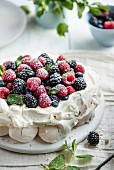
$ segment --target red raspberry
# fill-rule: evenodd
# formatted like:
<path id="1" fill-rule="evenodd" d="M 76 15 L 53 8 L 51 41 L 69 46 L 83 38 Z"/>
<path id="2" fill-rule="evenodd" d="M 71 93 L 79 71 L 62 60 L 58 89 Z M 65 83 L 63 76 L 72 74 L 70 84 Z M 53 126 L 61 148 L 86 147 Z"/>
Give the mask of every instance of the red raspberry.
<path id="1" fill-rule="evenodd" d="M 114 29 L 114 21 L 105 21 L 104 24 L 104 28 L 107 29 Z"/>
<path id="2" fill-rule="evenodd" d="M 37 59 L 35 58 L 32 60 L 31 61 L 30 65 L 34 72 L 35 71 L 38 69 L 43 67 L 42 63 Z"/>
<path id="3" fill-rule="evenodd" d="M 39 58 L 38 56 L 39 61 L 41 62 L 43 66 L 46 64 L 46 59 L 44 57 L 40 56 Z"/>
<path id="4" fill-rule="evenodd" d="M 23 58 L 21 62 L 21 64 L 25 64 L 29 66 L 30 66 L 31 62 L 31 60 L 26 58 Z"/>
<path id="5" fill-rule="evenodd" d="M 8 83 L 7 86 L 7 87 L 10 91 L 11 89 L 12 91 L 13 85 L 12 83 Z"/>
<path id="6" fill-rule="evenodd" d="M 42 94 L 47 94 L 47 92 L 44 86 L 43 85 L 39 85 L 41 86 L 38 86 L 34 94 L 35 97 L 38 98 L 40 98 L 38 97 Z"/>
<path id="7" fill-rule="evenodd" d="M 60 97 L 63 97 L 68 95 L 68 91 L 66 87 L 64 85 L 60 85 L 60 89 L 58 93 L 59 98 Z"/>
<path id="8" fill-rule="evenodd" d="M 20 64 L 17 69 L 19 73 L 20 72 L 25 68 L 27 68 L 31 69 L 31 67 L 29 65 L 25 64 Z"/>
<path id="9" fill-rule="evenodd" d="M 35 91 L 40 84 L 41 84 L 41 82 L 40 78 L 36 77 L 31 77 L 33 78 L 28 78 L 27 83 L 28 89 L 32 91 Z"/>
<path id="10" fill-rule="evenodd" d="M 45 108 L 51 106 L 51 102 L 52 104 L 51 100 L 47 94 L 41 94 L 39 98 L 39 105 L 41 108 Z"/>
<path id="11" fill-rule="evenodd" d="M 69 95 L 77 91 L 71 86 L 67 86 L 68 94 Z"/>
<path id="12" fill-rule="evenodd" d="M 69 85 L 74 84 L 75 80 L 75 73 L 72 71 L 69 72 L 62 75 L 62 81 L 65 85 Z"/>
<path id="13" fill-rule="evenodd" d="M 76 64 L 75 71 L 76 72 L 81 72 L 83 75 L 85 72 L 85 70 L 83 66 L 78 64 L 77 66 Z"/>
<path id="14" fill-rule="evenodd" d="M 41 68 L 37 70 L 36 73 L 36 77 L 38 77 L 42 80 L 46 80 L 49 76 L 49 73 L 43 68 Z"/>
<path id="15" fill-rule="evenodd" d="M 70 72 L 70 65 L 66 62 L 61 62 L 61 64 L 60 62 L 58 66 L 60 71 L 60 72 L 64 72 L 65 70 L 69 70 Z"/>
<path id="16" fill-rule="evenodd" d="M 2 78 L 4 82 L 12 82 L 16 79 L 16 75 L 14 71 L 11 69 L 6 70 L 3 74 L 2 77 Z"/>
<path id="17" fill-rule="evenodd" d="M 57 62 L 58 61 L 66 60 L 66 58 L 62 55 L 61 55 L 57 58 Z"/>
<path id="18" fill-rule="evenodd" d="M 23 59 L 27 59 L 28 60 L 29 59 L 30 61 L 31 57 L 30 55 L 25 55 L 24 54 Z"/>
<path id="19" fill-rule="evenodd" d="M 8 89 L 5 87 L 0 87 L 0 98 L 6 99 L 7 97 L 10 93 L 9 89 Z"/>

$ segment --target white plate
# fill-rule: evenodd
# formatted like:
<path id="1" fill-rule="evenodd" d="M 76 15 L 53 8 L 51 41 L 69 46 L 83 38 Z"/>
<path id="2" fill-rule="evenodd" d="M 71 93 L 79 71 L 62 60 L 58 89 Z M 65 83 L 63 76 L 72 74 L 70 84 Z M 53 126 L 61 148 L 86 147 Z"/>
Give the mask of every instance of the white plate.
<path id="1" fill-rule="evenodd" d="M 67 140 L 70 146 L 71 144 L 73 139 L 76 139 L 76 143 L 78 143 L 85 139 L 88 134 L 90 131 L 94 131 L 97 128 L 101 121 L 103 116 L 104 108 L 104 99 L 102 94 L 100 101 L 100 104 L 98 106 L 95 110 L 95 115 L 94 119 L 87 124 L 82 125 L 71 131 L 71 133 L 69 133 L 67 137 L 58 142 L 53 144 L 49 144 L 44 142 L 37 137 L 31 142 L 26 144 L 19 143 L 15 141 L 8 136 L 2 137 L 0 137 L 0 147 L 7 150 L 22 153 L 36 154 L 39 153 L 47 153 L 61 150 L 62 149 L 65 142 L 65 140 Z"/>
<path id="2" fill-rule="evenodd" d="M 26 15 L 25 14 L 22 10 L 21 8 L 10 2 L 4 0 L 0 0 L 0 48 L 8 44 L 14 40 L 21 35 L 21 34 L 25 28 L 27 21 Z"/>

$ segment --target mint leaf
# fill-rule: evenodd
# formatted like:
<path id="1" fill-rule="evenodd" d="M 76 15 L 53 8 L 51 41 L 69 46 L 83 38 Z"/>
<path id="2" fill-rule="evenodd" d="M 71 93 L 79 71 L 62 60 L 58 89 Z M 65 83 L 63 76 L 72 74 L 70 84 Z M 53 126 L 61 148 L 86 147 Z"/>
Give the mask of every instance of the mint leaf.
<path id="1" fill-rule="evenodd" d="M 0 65 L 0 76 L 2 76 L 4 72 L 4 69 L 2 65 Z"/>
<path id="2" fill-rule="evenodd" d="M 65 36 L 65 33 L 69 32 L 68 31 L 68 25 L 67 24 L 63 22 L 64 23 L 60 23 L 57 27 L 57 33 L 61 36 Z"/>
<path id="3" fill-rule="evenodd" d="M 48 93 L 49 95 L 53 94 L 57 94 L 59 92 L 60 88 L 60 87 L 61 86 L 57 85 L 54 87 L 49 89 Z"/>
<path id="4" fill-rule="evenodd" d="M 111 9 L 107 6 L 100 5 L 100 6 L 97 7 L 101 10 L 108 11 Z"/>
<path id="5" fill-rule="evenodd" d="M 69 0 L 63 0 L 65 1 L 61 1 L 61 5 L 66 8 L 70 10 L 74 9 L 73 8 L 73 1 Z"/>
<path id="6" fill-rule="evenodd" d="M 68 165 L 67 170 L 79 170 L 81 169 L 76 166 L 69 166 Z"/>
<path id="7" fill-rule="evenodd" d="M 48 167 L 49 167 L 50 170 L 59 170 L 64 168 L 65 166 L 65 158 L 63 154 L 60 154 L 60 155 L 55 158 L 55 159 L 50 162 Z"/>
<path id="8" fill-rule="evenodd" d="M 69 148 L 67 141 L 65 140 L 64 148 L 68 150 L 68 151 L 72 156 L 73 157 L 74 157 L 74 153 L 73 152 L 71 148 L 70 150 L 70 146 Z"/>
<path id="9" fill-rule="evenodd" d="M 22 5 L 21 8 L 27 15 L 30 14 L 30 10 L 28 6 L 26 6 Z"/>
<path id="10" fill-rule="evenodd" d="M 94 7 L 90 7 L 89 12 L 94 15 L 97 16 L 103 16 L 103 14 L 100 9 Z"/>
<path id="11" fill-rule="evenodd" d="M 74 139 L 72 143 L 72 148 L 73 152 L 76 152 L 76 139 Z"/>
<path id="12" fill-rule="evenodd" d="M 85 5 L 82 3 L 77 3 L 78 16 L 80 18 L 82 18 L 82 14 L 85 8 Z"/>
<path id="13" fill-rule="evenodd" d="M 76 155 L 76 158 L 91 158 L 95 156 L 91 155 L 87 155 L 89 154 L 85 155 Z"/>
<path id="14" fill-rule="evenodd" d="M 23 58 L 23 56 L 19 56 L 15 62 L 18 67 L 20 65 Z"/>
<path id="15" fill-rule="evenodd" d="M 10 105 L 16 104 L 19 105 L 23 105 L 24 103 L 23 104 L 23 100 L 22 96 L 21 96 L 18 94 L 9 94 L 7 98 L 7 103 Z"/>
<path id="16" fill-rule="evenodd" d="M 45 68 L 45 70 L 49 72 L 50 68 L 51 68 L 52 64 L 48 64 Z"/>

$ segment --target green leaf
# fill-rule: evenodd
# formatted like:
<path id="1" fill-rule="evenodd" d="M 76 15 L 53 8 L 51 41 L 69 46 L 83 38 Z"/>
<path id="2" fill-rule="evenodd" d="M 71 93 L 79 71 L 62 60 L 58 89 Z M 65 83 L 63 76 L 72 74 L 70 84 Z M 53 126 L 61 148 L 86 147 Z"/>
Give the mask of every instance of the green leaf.
<path id="1" fill-rule="evenodd" d="M 36 16 L 40 18 L 44 13 L 45 9 L 44 9 L 40 7 L 39 6 L 37 13 L 36 11 Z"/>
<path id="2" fill-rule="evenodd" d="M 57 85 L 54 87 L 49 89 L 48 93 L 49 95 L 53 94 L 57 94 L 59 92 L 60 88 L 60 87 L 61 86 Z"/>
<path id="3" fill-rule="evenodd" d="M 21 96 L 18 94 L 9 94 L 7 98 L 7 103 L 10 105 L 15 104 L 19 105 L 23 105 L 24 103 L 23 104 L 23 100 L 22 96 Z"/>
<path id="4" fill-rule="evenodd" d="M 103 14 L 100 9 L 94 7 L 90 7 L 90 8 L 89 12 L 94 15 L 97 16 L 103 16 Z"/>
<path id="5" fill-rule="evenodd" d="M 98 5 L 98 8 L 105 11 L 109 11 L 111 9 L 107 6 L 100 5 L 99 7 Z"/>
<path id="6" fill-rule="evenodd" d="M 75 153 L 76 151 L 76 139 L 74 139 L 72 143 L 72 149 Z"/>
<path id="7" fill-rule="evenodd" d="M 4 69 L 2 65 L 0 65 L 0 76 L 2 76 L 4 72 Z"/>
<path id="8" fill-rule="evenodd" d="M 64 148 L 68 150 L 68 151 L 72 156 L 73 157 L 74 157 L 74 153 L 73 152 L 68 145 L 67 141 L 65 140 Z"/>
<path id="9" fill-rule="evenodd" d="M 49 167 L 50 170 L 59 170 L 64 168 L 65 166 L 65 158 L 63 154 L 60 154 L 60 155 L 55 158 L 55 159 L 50 162 L 48 167 Z"/>
<path id="10" fill-rule="evenodd" d="M 49 72 L 50 68 L 51 68 L 52 64 L 48 64 L 45 68 L 45 70 Z"/>
<path id="11" fill-rule="evenodd" d="M 103 5 L 99 2 L 95 2 L 90 5 L 97 5 L 95 6 Z"/>
<path id="12" fill-rule="evenodd" d="M 78 16 L 80 18 L 82 18 L 82 14 L 85 8 L 85 5 L 82 3 L 77 3 Z"/>
<path id="13" fill-rule="evenodd" d="M 89 154 L 85 155 L 76 155 L 77 158 L 91 158 L 95 156 L 91 155 L 87 155 Z"/>
<path id="14" fill-rule="evenodd" d="M 81 169 L 76 166 L 69 166 L 68 165 L 67 170 L 79 170 Z"/>
<path id="15" fill-rule="evenodd" d="M 66 8 L 70 10 L 74 9 L 73 8 L 73 1 L 69 0 L 63 0 L 65 1 L 61 1 L 61 5 Z"/>
<path id="16" fill-rule="evenodd" d="M 57 27 L 57 33 L 61 36 L 65 36 L 65 33 L 69 32 L 68 31 L 68 25 L 67 24 L 63 22 L 64 23 L 60 23 Z"/>
<path id="17" fill-rule="evenodd" d="M 28 6 L 26 6 L 22 5 L 21 8 L 27 15 L 30 14 L 31 11 L 30 10 Z"/>
<path id="18" fill-rule="evenodd" d="M 15 62 L 18 67 L 20 65 L 23 58 L 23 56 L 19 56 Z"/>

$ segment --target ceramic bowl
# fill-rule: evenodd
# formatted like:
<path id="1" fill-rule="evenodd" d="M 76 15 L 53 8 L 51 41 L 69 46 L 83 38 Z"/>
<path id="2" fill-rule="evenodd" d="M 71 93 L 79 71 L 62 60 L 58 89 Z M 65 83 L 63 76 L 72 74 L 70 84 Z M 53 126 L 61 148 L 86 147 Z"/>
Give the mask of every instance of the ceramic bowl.
<path id="1" fill-rule="evenodd" d="M 86 20 L 89 26 L 90 30 L 90 31 L 92 35 L 96 41 L 97 42 L 102 46 L 107 47 L 109 47 L 114 46 L 114 29 L 102 29 L 92 25 L 91 23 L 90 25 L 89 19 L 90 21 L 91 14 L 88 12 L 86 15 Z M 114 17 L 114 6 L 109 6 L 111 10 L 111 14 L 110 12 L 111 17 Z"/>

